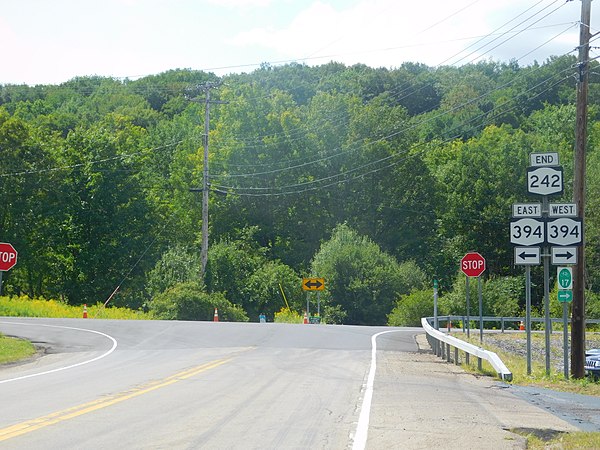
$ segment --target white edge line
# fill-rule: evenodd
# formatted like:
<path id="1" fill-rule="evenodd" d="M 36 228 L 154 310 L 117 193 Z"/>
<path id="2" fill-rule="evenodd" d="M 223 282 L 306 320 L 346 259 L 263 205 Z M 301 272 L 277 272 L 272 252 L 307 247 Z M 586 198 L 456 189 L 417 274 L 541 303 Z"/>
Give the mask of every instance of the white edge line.
<path id="1" fill-rule="evenodd" d="M 92 359 L 67 366 L 45 371 L 8 379 L 4 380 L 0 380 L 0 384 L 11 382 L 53 373 L 74 368 L 77 367 L 94 362 L 107 356 L 114 352 L 118 345 L 116 339 L 115 339 L 107 334 L 97 331 L 88 329 L 72 327 L 54 325 L 30 323 L 23 323 L 7 321 L 0 321 L 0 323 L 13 325 L 36 326 L 41 326 L 74 330 L 88 332 L 100 335 L 105 337 L 112 341 L 113 343 L 112 347 L 107 352 Z"/>
<path id="2" fill-rule="evenodd" d="M 376 341 L 378 336 L 385 334 L 400 331 L 398 330 L 391 330 L 378 333 L 371 336 L 371 343 L 372 347 L 371 352 L 371 362 L 363 399 L 360 412 L 359 419 L 353 441 L 352 450 L 364 450 L 366 447 L 370 417 L 370 413 L 373 393 L 374 382 L 376 370 L 376 356 L 377 346 Z"/>

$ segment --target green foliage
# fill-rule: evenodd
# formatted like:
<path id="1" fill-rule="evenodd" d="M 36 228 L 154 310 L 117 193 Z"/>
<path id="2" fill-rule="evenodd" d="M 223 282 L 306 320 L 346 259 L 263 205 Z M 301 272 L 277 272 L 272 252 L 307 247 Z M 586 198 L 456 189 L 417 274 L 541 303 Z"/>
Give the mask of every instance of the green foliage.
<path id="1" fill-rule="evenodd" d="M 200 260 L 198 252 L 192 252 L 188 249 L 180 245 L 176 245 L 164 252 L 160 259 L 152 270 L 150 270 L 147 276 L 147 289 L 148 293 L 151 298 L 161 293 L 179 283 L 190 282 L 200 277 Z"/>
<path id="2" fill-rule="evenodd" d="M 486 280 L 483 287 L 484 302 L 492 315 L 498 317 L 514 317 L 519 316 L 522 310 L 522 302 L 524 302 L 525 290 L 525 280 L 523 276 L 516 276 L 514 277 L 497 277 Z"/>
<path id="3" fill-rule="evenodd" d="M 429 290 L 414 291 L 407 295 L 403 296 L 397 301 L 396 305 L 392 311 L 388 316 L 388 326 L 421 326 L 421 317 L 433 317 L 433 292 Z"/>
<path id="4" fill-rule="evenodd" d="M 425 276 L 412 272 L 421 272 L 414 263 L 406 263 L 410 266 L 403 270 L 393 257 L 381 251 L 379 246 L 366 237 L 360 236 L 346 225 L 342 224 L 336 227 L 330 240 L 322 245 L 312 264 L 312 273 L 325 278 L 327 288 L 324 294 L 324 303 L 333 306 L 338 305 L 340 314 L 346 314 L 345 323 L 374 325 L 386 323 L 386 316 L 391 310 L 398 295 L 407 294 L 413 289 L 421 288 Z M 325 319 L 330 322 L 326 314 Z"/>
<path id="5" fill-rule="evenodd" d="M 524 277 L 514 276 L 516 277 L 496 277 L 482 281 L 482 293 L 483 315 L 490 316 L 497 316 L 512 317 L 520 315 L 524 307 L 525 283 Z M 444 294 L 439 300 L 440 315 L 466 315 L 466 277 L 460 272 L 456 277 L 451 291 Z M 478 296 L 478 280 L 472 277 L 469 281 L 470 303 L 470 316 L 479 315 Z"/>
<path id="6" fill-rule="evenodd" d="M 301 279 L 293 269 L 277 260 L 269 260 L 266 255 L 267 250 L 257 245 L 254 236 L 258 231 L 257 227 L 242 231 L 238 240 L 222 240 L 209 248 L 209 262 L 207 267 L 206 282 L 208 292 L 222 292 L 230 302 L 241 306 L 252 319 L 257 321 L 259 314 L 263 313 L 271 318 L 285 303 L 281 294 L 282 287 L 286 294 L 291 307 L 296 308 L 300 306 L 302 302 L 300 292 Z"/>
<path id="7" fill-rule="evenodd" d="M 195 320 L 212 321 L 214 316 L 214 309 L 218 308 L 219 319 L 223 321 L 248 321 L 247 315 L 239 306 L 231 304 L 222 293 L 210 293 L 205 292 L 199 283 L 191 282 L 179 283 L 153 298 L 149 303 L 150 311 L 154 314 L 156 318 L 170 320 Z"/>
<path id="8" fill-rule="evenodd" d="M 31 298 L 23 295 L 21 296 L 4 296 L 0 297 L 0 316 L 17 317 L 36 317 L 59 318 L 83 318 L 83 305 L 69 305 L 63 302 L 55 300 L 47 300 L 43 298 Z M 89 318 L 114 319 L 122 319 L 133 320 L 135 319 L 146 320 L 154 318 L 152 314 L 120 307 L 105 307 L 101 304 L 89 305 L 87 308 Z"/>
<path id="9" fill-rule="evenodd" d="M 209 133 L 210 189 L 210 248 L 206 294 L 221 294 L 255 321 L 260 312 L 272 316 L 284 305 L 279 288 L 283 286 L 292 309 L 302 311 L 305 298 L 299 288 L 299 274 L 320 271 L 327 279 L 327 291 L 323 293 L 323 312 L 329 323 L 383 324 L 394 306 L 435 275 L 442 280 L 454 280 L 459 259 L 474 248 L 487 258 L 485 312 L 507 314 L 523 307 L 522 287 L 511 276 L 523 277 L 515 266 L 507 230 L 511 203 L 530 201 L 524 184 L 529 152 L 558 151 L 565 170 L 565 195 L 555 201 L 570 201 L 571 193 L 575 80 L 568 76 L 577 58 L 567 54 L 530 67 L 488 61 L 458 66 L 431 67 L 407 62 L 393 70 L 332 62 L 314 67 L 296 63 L 275 67 L 266 64 L 251 73 L 229 75 L 220 80 L 214 74 L 190 70 L 174 70 L 133 81 L 98 77 L 79 77 L 57 86 L 0 86 L 0 241 L 11 242 L 19 252 L 19 264 L 3 276 L 5 293 L 58 299 L 71 305 L 103 303 L 120 286 L 110 304 L 137 309 L 176 286 L 197 280 L 201 230 L 201 196 L 189 189 L 202 185 L 203 107 L 201 84 L 210 81 L 224 81 L 212 98 L 229 102 L 212 108 Z M 589 314 L 598 315 L 596 297 L 600 291 L 600 111 L 590 101 L 587 199 L 585 231 Z M 445 289 L 441 307 L 450 312 L 464 311 L 464 279 L 454 284 L 455 294 Z M 598 63 L 591 61 L 590 99 L 600 99 Z M 336 226 L 348 223 L 346 233 Z"/>

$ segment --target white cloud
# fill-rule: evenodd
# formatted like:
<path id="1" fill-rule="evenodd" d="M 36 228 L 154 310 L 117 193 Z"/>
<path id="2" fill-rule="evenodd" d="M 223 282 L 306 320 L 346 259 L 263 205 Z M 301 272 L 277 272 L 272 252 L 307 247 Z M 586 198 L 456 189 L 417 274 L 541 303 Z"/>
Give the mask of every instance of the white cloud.
<path id="1" fill-rule="evenodd" d="M 270 5 L 273 0 L 206 0 L 211 4 L 218 6 L 222 6 L 232 8 L 240 8 L 265 7 Z"/>
<path id="2" fill-rule="evenodd" d="M 479 41 L 478 36 L 484 36 L 518 16 L 518 19 L 501 29 L 505 31 L 517 25 L 543 6 L 526 11 L 532 4 L 524 4 L 522 0 L 508 0 L 501 2 L 462 0 L 430 0 L 426 5 L 416 2 L 401 2 L 397 0 L 361 0 L 346 8 L 337 9 L 324 1 L 314 1 L 286 25 L 278 28 L 268 27 L 258 27 L 240 32 L 228 42 L 233 45 L 246 48 L 257 47 L 278 52 L 282 59 L 294 59 L 301 60 L 305 58 L 324 57 L 314 63 L 321 63 L 331 59 L 349 64 L 360 62 L 373 66 L 398 66 L 405 61 L 419 61 L 430 65 L 472 62 L 479 57 L 503 59 L 518 58 L 563 30 L 565 21 L 578 19 L 576 8 L 564 8 L 544 22 L 532 25 L 534 21 L 553 9 L 549 8 L 518 28 L 546 24 L 558 26 L 534 32 L 530 31 L 509 40 L 511 34 L 498 38 L 492 44 L 483 45 L 495 38 Z M 561 37 L 543 51 L 555 54 L 570 50 L 563 42 L 573 41 L 573 35 Z M 498 50 L 490 49 L 506 40 L 506 46 L 498 45 Z"/>

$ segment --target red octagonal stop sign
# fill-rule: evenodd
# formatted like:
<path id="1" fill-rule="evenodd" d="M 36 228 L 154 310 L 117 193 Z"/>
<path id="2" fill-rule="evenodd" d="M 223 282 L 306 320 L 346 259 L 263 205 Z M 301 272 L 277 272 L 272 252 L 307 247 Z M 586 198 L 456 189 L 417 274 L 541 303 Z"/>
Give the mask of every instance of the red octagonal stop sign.
<path id="1" fill-rule="evenodd" d="M 0 271 L 7 271 L 11 269 L 15 265 L 17 261 L 17 252 L 13 246 L 9 243 L 0 243 Z"/>
<path id="2" fill-rule="evenodd" d="M 470 252 L 465 255 L 461 260 L 460 266 L 461 270 L 466 276 L 473 277 L 477 277 L 481 275 L 485 270 L 486 266 L 486 262 L 484 257 L 477 252 Z"/>

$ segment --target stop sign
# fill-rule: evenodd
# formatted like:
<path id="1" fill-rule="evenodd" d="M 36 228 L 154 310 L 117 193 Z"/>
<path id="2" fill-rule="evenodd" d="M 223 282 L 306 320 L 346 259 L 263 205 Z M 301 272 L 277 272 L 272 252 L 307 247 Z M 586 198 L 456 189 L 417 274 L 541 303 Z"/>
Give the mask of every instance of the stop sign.
<path id="1" fill-rule="evenodd" d="M 0 271 L 7 271 L 11 269 L 15 265 L 17 261 L 17 252 L 14 248 L 10 243 L 0 243 Z"/>
<path id="2" fill-rule="evenodd" d="M 461 270 L 466 276 L 473 277 L 477 277 L 481 275 L 485 270 L 486 266 L 485 258 L 477 252 L 470 252 L 465 255 L 461 260 L 460 266 Z"/>

